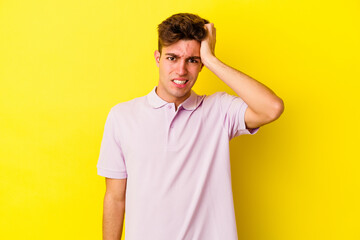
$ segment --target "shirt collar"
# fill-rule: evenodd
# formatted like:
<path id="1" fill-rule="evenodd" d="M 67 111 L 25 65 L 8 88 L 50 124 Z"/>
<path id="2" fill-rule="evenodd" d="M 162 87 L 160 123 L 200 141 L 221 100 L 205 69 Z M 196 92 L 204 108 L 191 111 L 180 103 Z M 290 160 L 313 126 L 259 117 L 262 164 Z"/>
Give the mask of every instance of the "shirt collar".
<path id="1" fill-rule="evenodd" d="M 200 96 L 196 94 L 192 89 L 189 97 L 182 103 L 178 106 L 181 107 L 181 106 L 186 110 L 193 110 L 197 108 L 200 104 L 204 98 L 206 96 Z M 162 107 L 168 103 L 157 95 L 156 90 L 157 86 L 155 86 L 151 92 L 147 95 L 147 99 L 150 105 L 154 108 L 158 108 Z"/>

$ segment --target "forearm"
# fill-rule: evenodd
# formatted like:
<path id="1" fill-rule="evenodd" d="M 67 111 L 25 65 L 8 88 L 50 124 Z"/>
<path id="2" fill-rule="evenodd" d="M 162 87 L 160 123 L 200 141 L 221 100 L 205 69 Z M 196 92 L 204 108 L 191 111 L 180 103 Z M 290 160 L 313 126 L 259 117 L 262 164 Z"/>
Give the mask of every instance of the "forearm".
<path id="1" fill-rule="evenodd" d="M 241 97 L 252 110 L 260 115 L 265 115 L 270 116 L 274 118 L 282 112 L 283 104 L 282 100 L 270 89 L 261 83 L 247 75 L 227 65 L 222 62 L 214 56 L 206 58 L 204 65 L 232 89 L 233 89 L 238 96 Z"/>
<path id="2" fill-rule="evenodd" d="M 103 221 L 103 240 L 120 240 L 121 238 L 123 226 L 124 217 L 125 209 L 125 201 L 123 200 L 119 200 L 115 198 L 110 194 L 106 193 L 104 198 Z"/>

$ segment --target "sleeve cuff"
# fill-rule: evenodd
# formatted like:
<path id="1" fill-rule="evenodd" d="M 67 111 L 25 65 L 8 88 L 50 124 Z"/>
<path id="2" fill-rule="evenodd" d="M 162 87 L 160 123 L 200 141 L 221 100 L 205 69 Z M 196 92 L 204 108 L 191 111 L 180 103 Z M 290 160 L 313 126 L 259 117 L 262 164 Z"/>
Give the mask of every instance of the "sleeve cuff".
<path id="1" fill-rule="evenodd" d="M 249 133 L 248 134 L 254 135 L 253 134 L 257 133 L 260 127 L 256 128 L 250 129 L 247 129 L 245 130 Z"/>
<path id="2" fill-rule="evenodd" d="M 104 177 L 118 179 L 122 179 L 127 178 L 127 172 L 120 172 L 98 168 L 97 170 L 97 174 Z"/>
<path id="3" fill-rule="evenodd" d="M 240 119 L 244 120 L 241 123 L 242 127 L 240 127 L 244 130 L 241 130 L 242 134 L 248 134 L 253 135 L 258 132 L 258 131 L 260 127 L 256 128 L 246 128 L 245 117 L 245 113 L 248 107 L 248 106 L 244 101 L 244 103 L 240 111 Z"/>

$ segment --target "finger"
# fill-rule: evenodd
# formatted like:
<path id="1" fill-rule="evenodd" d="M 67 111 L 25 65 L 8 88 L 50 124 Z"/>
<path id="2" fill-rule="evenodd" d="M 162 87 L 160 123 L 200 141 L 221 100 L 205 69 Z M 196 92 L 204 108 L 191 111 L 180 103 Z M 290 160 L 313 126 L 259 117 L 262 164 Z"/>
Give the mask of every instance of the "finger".
<path id="1" fill-rule="evenodd" d="M 208 24 L 204 24 L 204 27 L 207 29 L 214 29 L 214 24 L 212 23 L 206 23 Z"/>

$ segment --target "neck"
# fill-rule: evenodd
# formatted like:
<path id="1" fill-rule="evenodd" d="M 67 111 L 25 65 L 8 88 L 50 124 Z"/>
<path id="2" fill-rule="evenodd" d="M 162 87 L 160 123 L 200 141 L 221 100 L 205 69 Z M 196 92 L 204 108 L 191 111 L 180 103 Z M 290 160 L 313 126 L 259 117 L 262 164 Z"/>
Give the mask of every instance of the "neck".
<path id="1" fill-rule="evenodd" d="M 177 110 L 178 106 L 188 98 L 190 97 L 191 93 L 190 91 L 187 95 L 186 95 L 180 98 L 178 98 L 171 96 L 165 96 L 162 94 L 160 93 L 159 95 L 158 87 L 156 87 L 155 92 L 160 98 L 169 103 L 174 103 L 175 107 L 175 110 Z"/>

